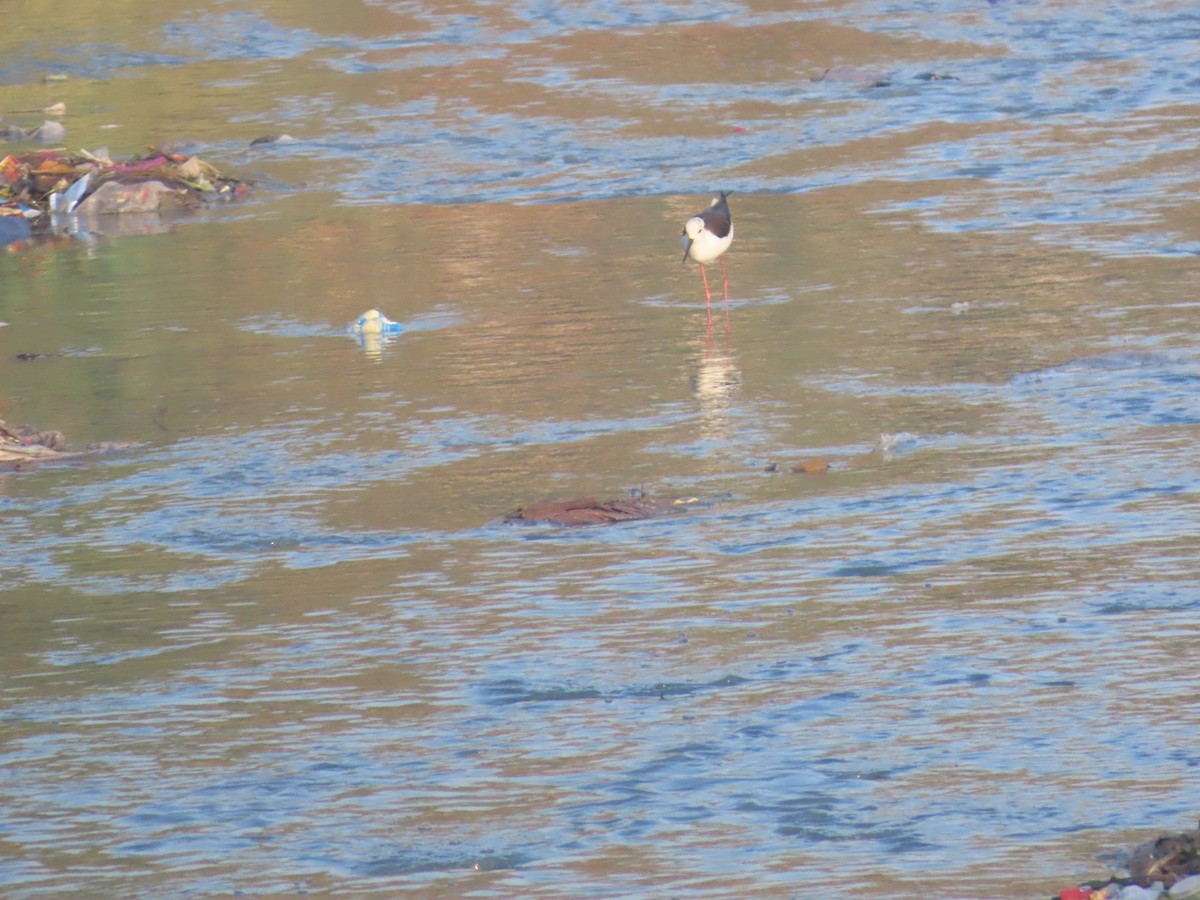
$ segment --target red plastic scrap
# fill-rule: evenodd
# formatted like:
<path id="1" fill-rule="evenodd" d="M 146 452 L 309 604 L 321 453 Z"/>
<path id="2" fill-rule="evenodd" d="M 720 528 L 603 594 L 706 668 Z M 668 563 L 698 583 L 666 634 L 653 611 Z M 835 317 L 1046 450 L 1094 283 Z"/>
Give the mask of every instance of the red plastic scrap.
<path id="1" fill-rule="evenodd" d="M 14 182 L 20 179 L 21 175 L 21 166 L 19 160 L 11 154 L 0 160 L 0 176 L 10 182 Z"/>
<path id="2" fill-rule="evenodd" d="M 111 171 L 122 172 L 137 172 L 152 169 L 163 165 L 169 161 L 164 155 L 151 158 L 137 161 L 127 164 L 118 164 L 111 167 Z"/>

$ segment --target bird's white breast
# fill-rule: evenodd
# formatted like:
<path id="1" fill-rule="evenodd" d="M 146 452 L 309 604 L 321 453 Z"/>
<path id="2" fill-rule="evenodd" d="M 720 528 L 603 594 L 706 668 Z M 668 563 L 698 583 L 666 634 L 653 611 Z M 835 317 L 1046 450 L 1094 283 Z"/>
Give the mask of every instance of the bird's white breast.
<path id="1" fill-rule="evenodd" d="M 718 258 L 728 249 L 732 242 L 734 234 L 732 224 L 726 237 L 720 238 L 704 228 L 704 222 L 701 217 L 697 216 L 688 220 L 685 224 L 685 236 L 682 240 L 683 246 L 687 247 L 688 255 L 691 259 L 699 263 L 708 263 Z"/>

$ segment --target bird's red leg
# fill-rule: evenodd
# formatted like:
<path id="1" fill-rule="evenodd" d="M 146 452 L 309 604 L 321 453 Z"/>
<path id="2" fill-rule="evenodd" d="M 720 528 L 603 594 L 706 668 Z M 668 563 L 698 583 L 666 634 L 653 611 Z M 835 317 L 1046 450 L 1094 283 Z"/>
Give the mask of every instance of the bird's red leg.
<path id="1" fill-rule="evenodd" d="M 723 256 L 719 258 L 722 271 L 724 286 L 724 301 L 727 334 L 731 332 L 731 327 L 729 307 L 729 301 L 728 280 Z"/>
<path id="2" fill-rule="evenodd" d="M 712 322 L 711 307 L 711 298 L 705 270 L 703 264 L 700 264 L 700 269 L 701 271 L 706 293 L 706 308 L 708 325 L 711 327 Z"/>

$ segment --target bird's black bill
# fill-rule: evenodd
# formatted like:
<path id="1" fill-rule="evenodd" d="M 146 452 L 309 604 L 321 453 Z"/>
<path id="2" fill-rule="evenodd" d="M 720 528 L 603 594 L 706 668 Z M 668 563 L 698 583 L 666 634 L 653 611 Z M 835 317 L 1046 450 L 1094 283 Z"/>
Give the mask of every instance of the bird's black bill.
<path id="1" fill-rule="evenodd" d="M 687 264 L 686 263 L 691 246 L 693 242 L 690 238 L 684 248 L 682 262 L 683 264 Z"/>

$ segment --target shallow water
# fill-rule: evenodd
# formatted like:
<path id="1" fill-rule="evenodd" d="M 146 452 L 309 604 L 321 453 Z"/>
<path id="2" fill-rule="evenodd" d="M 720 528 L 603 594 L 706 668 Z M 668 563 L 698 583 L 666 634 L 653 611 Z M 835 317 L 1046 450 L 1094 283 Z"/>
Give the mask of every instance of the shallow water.
<path id="1" fill-rule="evenodd" d="M 0 418 L 62 429 L 73 443 L 135 441 L 133 450 L 76 464 L 0 473 L 0 772 L 0 884 L 6 894 L 203 895 L 232 891 L 527 895 L 1041 896 L 1105 869 L 1092 856 L 1194 821 L 1194 662 L 1200 357 L 1195 340 L 1196 10 L 1184 3 L 1113 7 L 1003 2 L 939 9 L 921 3 L 703 4 L 449 5 L 133 4 L 52 27 L 33 15 L 0 42 L 0 105 L 13 111 L 65 100 L 72 145 L 132 153 L 157 140 L 192 138 L 205 159 L 263 182 L 253 201 L 178 222 L 125 223 L 123 235 L 86 234 L 0 256 Z M 706 333 L 699 273 L 679 264 L 678 229 L 716 188 L 733 189 L 732 333 Z M 673 516 L 598 530 L 507 526 L 503 514 L 535 499 L 624 495 L 629 489 L 699 501 Z M 340 330 L 370 306 L 409 326 L 384 346 L 363 346 Z M 891 76 L 888 87 L 814 77 L 837 65 Z M 795 461 L 830 459 L 828 475 L 792 474 Z M 249 149 L 251 138 L 283 131 L 299 141 Z"/>

